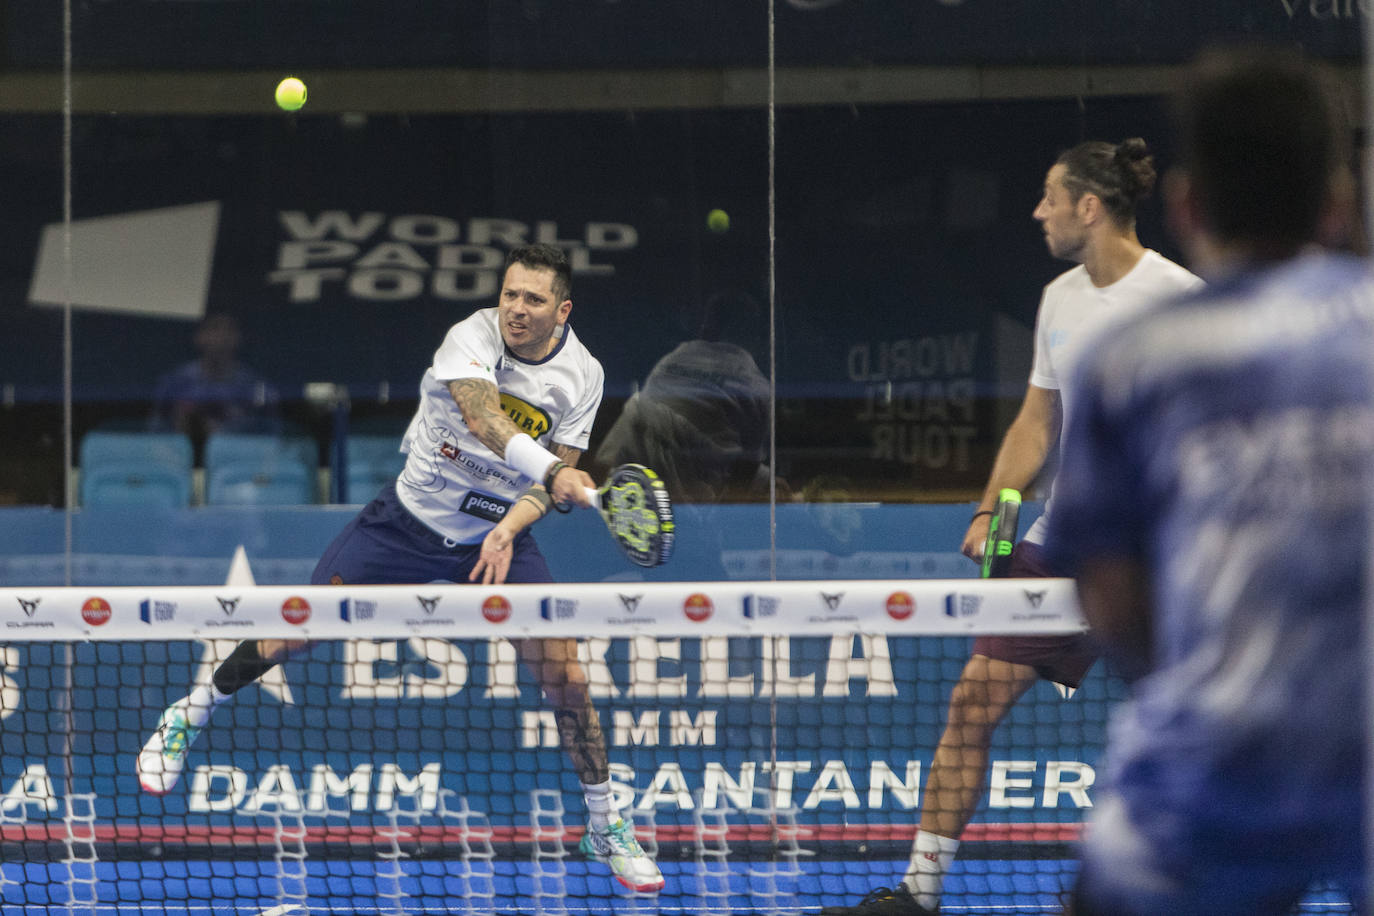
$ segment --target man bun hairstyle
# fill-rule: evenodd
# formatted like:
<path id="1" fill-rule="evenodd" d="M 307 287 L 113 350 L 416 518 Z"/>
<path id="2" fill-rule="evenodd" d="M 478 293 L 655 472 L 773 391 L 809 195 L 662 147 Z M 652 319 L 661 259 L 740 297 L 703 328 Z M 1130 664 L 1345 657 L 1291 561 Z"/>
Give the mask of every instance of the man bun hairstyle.
<path id="1" fill-rule="evenodd" d="M 571 266 L 566 253 L 559 247 L 542 243 L 516 247 L 509 252 L 506 258 L 502 273 L 503 277 L 512 265 L 518 263 L 530 270 L 546 269 L 552 270 L 555 274 L 552 290 L 560 303 L 571 298 Z"/>
<path id="2" fill-rule="evenodd" d="M 1075 203 L 1087 192 L 1097 196 L 1117 223 L 1123 227 L 1134 225 L 1138 203 L 1152 192 L 1157 178 L 1153 156 L 1142 138 L 1131 138 L 1116 144 L 1100 141 L 1088 141 L 1081 143 L 1062 154 L 1057 162 L 1065 168 L 1063 182 Z"/>

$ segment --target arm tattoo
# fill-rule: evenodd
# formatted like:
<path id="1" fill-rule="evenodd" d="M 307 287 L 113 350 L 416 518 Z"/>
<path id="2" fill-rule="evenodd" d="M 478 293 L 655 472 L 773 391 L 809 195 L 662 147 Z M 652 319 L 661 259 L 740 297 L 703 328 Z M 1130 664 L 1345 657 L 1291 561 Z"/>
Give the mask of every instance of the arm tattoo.
<path id="1" fill-rule="evenodd" d="M 520 431 L 501 408 L 499 392 L 495 385 L 487 380 L 475 378 L 464 378 L 448 382 L 448 387 L 470 430 L 483 444 L 498 455 L 504 455 L 506 446 L 510 439 Z"/>

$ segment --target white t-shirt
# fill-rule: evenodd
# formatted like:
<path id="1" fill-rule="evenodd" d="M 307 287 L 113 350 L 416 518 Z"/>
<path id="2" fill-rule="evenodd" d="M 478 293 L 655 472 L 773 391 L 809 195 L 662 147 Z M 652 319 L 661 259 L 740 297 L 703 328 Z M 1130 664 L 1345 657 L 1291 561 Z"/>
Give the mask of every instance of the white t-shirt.
<path id="1" fill-rule="evenodd" d="M 435 531 L 460 544 L 479 543 L 525 489 L 535 483 L 512 468 L 471 434 L 448 388 L 448 381 L 465 378 L 487 379 L 498 387 L 501 405 L 518 427 L 546 449 L 557 443 L 585 451 L 603 392 L 604 372 L 567 324 L 552 354 L 537 362 L 526 361 L 507 350 L 500 333 L 497 308 L 481 309 L 450 329 L 420 383 L 420 404 L 400 445 L 408 460 L 397 482 L 397 497 L 408 510 Z"/>
<path id="2" fill-rule="evenodd" d="M 1148 248 L 1135 266 L 1122 278 L 1103 288 L 1093 284 L 1085 267 L 1080 265 L 1062 274 L 1045 287 L 1037 317 L 1030 385 L 1060 391 L 1062 411 L 1061 438 L 1072 409 L 1072 398 L 1065 386 L 1084 351 L 1095 335 L 1113 323 L 1148 306 L 1201 287 L 1204 283 L 1200 278 Z M 1026 541 L 1042 544 L 1049 519 L 1053 497 L 1052 489 L 1043 512 L 1024 537 Z"/>

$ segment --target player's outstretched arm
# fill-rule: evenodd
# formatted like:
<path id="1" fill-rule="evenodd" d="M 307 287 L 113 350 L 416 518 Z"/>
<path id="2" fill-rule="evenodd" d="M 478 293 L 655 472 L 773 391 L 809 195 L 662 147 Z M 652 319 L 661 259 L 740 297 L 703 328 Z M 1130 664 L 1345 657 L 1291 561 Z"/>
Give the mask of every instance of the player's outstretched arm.
<path id="1" fill-rule="evenodd" d="M 449 381 L 448 387 L 470 431 L 487 447 L 499 455 L 506 456 L 512 439 L 525 436 L 501 407 L 499 391 L 490 380 L 479 378 L 465 378 Z M 580 449 L 555 444 L 553 453 L 548 453 L 550 459 L 536 478 L 548 488 L 555 502 L 589 508 L 592 504 L 586 490 L 595 486 L 590 476 L 575 467 L 582 453 Z M 526 438 L 522 441 L 537 454 L 544 451 Z"/>
<path id="2" fill-rule="evenodd" d="M 592 507 L 591 499 L 587 491 L 596 487 L 592 477 L 576 466 L 582 454 L 582 450 L 555 443 L 554 452 L 566 467 L 558 472 L 550 482 L 553 488 L 550 494 L 554 502 L 565 506 L 571 504 L 586 508 Z"/>
<path id="3" fill-rule="evenodd" d="M 495 384 L 485 379 L 477 378 L 463 378 L 448 382 L 448 388 L 462 414 L 464 420 L 470 431 L 487 447 L 498 455 L 504 455 L 510 440 L 521 432 L 501 407 L 499 392 Z"/>
<path id="4" fill-rule="evenodd" d="M 999 492 L 1005 487 L 1024 492 L 1042 469 L 1059 436 L 1062 414 L 1059 391 L 1029 384 L 1021 407 L 1003 439 L 976 514 L 972 519 L 961 546 L 961 552 L 975 561 L 981 561 L 992 513 L 996 506 Z"/>

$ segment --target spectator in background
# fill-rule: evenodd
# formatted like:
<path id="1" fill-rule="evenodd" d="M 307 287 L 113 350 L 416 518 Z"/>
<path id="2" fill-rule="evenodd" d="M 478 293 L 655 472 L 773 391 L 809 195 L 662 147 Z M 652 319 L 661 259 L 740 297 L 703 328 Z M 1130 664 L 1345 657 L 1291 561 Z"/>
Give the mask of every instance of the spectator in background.
<path id="1" fill-rule="evenodd" d="M 646 464 L 662 477 L 674 501 L 707 503 L 728 501 L 768 495 L 769 384 L 750 351 L 740 344 L 756 330 L 748 326 L 749 320 L 764 321 L 754 302 L 741 292 L 722 292 L 709 297 L 695 337 L 680 344 L 653 366 L 642 388 L 631 396 L 595 454 L 598 464 L 607 467 L 629 462 Z"/>
<path id="2" fill-rule="evenodd" d="M 228 313 L 211 313 L 196 326 L 193 342 L 199 356 L 160 377 L 156 385 L 153 423 L 155 427 L 187 433 L 199 445 L 209 434 L 219 431 L 259 432 L 278 432 L 280 428 L 280 396 L 277 388 L 238 359 L 242 338 L 237 320 Z"/>

